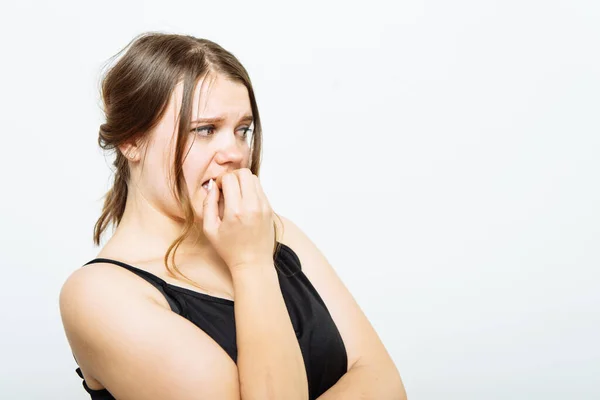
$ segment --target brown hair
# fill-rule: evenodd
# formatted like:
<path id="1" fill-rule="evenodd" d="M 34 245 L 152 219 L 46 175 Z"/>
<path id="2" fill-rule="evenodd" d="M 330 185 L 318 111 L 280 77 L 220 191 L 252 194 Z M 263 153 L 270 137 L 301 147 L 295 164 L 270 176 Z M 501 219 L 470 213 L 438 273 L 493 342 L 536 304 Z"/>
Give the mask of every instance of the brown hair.
<path id="1" fill-rule="evenodd" d="M 181 234 L 169 247 L 164 257 L 165 266 L 171 275 L 175 271 L 195 286 L 199 286 L 180 271 L 174 263 L 176 250 L 193 230 L 195 214 L 188 195 L 182 168 L 183 160 L 187 151 L 184 147 L 192 112 L 194 88 L 200 79 L 210 74 L 222 74 L 232 81 L 242 83 L 248 90 L 254 121 L 254 128 L 251 143 L 251 171 L 258 176 L 261 162 L 262 135 L 260 118 L 254 93 L 248 73 L 235 56 L 212 41 L 185 35 L 148 32 L 137 36 L 122 50 L 115 57 L 129 48 L 123 56 L 106 73 L 101 82 L 101 91 L 106 121 L 100 125 L 98 143 L 103 150 L 115 151 L 113 187 L 106 193 L 102 212 L 94 227 L 93 238 L 95 244 L 99 245 L 102 234 L 111 223 L 115 229 L 120 222 L 125 209 L 130 173 L 127 159 L 118 149 L 120 145 L 135 141 L 145 145 L 148 132 L 157 124 L 164 114 L 171 95 L 177 83 L 183 81 L 183 92 L 173 167 L 169 174 L 174 180 L 173 193 L 180 204 L 184 214 L 184 223 Z M 274 254 L 278 249 L 279 244 L 276 236 Z M 173 262 L 173 270 L 169 265 L 169 255 Z"/>

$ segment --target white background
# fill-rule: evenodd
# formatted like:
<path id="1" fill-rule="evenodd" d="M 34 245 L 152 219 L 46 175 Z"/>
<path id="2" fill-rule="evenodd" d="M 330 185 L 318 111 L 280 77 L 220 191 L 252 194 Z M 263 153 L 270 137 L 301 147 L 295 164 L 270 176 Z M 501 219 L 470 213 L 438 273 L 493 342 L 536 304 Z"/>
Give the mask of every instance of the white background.
<path id="1" fill-rule="evenodd" d="M 102 120 L 98 87 L 102 65 L 136 35 L 147 30 L 189 34 L 214 40 L 235 54 L 247 68 L 254 84 L 264 126 L 263 185 L 276 211 L 296 222 L 321 248 L 370 318 L 400 370 L 410 399 L 600 399 L 600 249 L 600 157 L 600 6 L 597 1 L 471 0 L 404 1 L 214 2 L 183 1 L 17 2 L 0 6 L 0 119 L 1 137 L 0 258 L 2 284 L 0 292 L 0 399 L 87 399 L 60 322 L 58 295 L 65 278 L 99 252 L 92 244 L 92 230 L 110 182 L 110 162 L 97 147 L 97 132 Z"/>

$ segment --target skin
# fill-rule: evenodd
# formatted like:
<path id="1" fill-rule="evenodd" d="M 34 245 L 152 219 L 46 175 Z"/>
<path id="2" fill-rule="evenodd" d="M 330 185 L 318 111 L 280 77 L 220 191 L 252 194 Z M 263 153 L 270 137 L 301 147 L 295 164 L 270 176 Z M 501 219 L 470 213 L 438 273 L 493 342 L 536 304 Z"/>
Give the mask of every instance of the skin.
<path id="1" fill-rule="evenodd" d="M 69 343 L 88 384 L 92 389 L 109 388 L 118 399 L 192 399 L 307 398 L 306 377 L 300 351 L 283 302 L 272 263 L 273 219 L 272 209 L 258 179 L 247 169 L 251 150 L 244 136 L 251 124 L 242 118 L 252 114 L 248 94 L 244 86 L 217 75 L 209 87 L 207 79 L 196 87 L 193 120 L 202 117 L 223 117 L 213 130 L 199 129 L 190 134 L 185 148 L 189 148 L 183 167 L 185 179 L 198 218 L 195 236 L 183 244 L 177 252 L 177 263 L 183 273 L 203 285 L 203 291 L 168 275 L 162 262 L 165 250 L 179 233 L 182 215 L 169 189 L 168 169 L 173 157 L 171 142 L 180 105 L 181 87 L 176 87 L 167 111 L 156 128 L 150 133 L 148 143 L 129 143 L 119 149 L 129 157 L 132 179 L 122 222 L 98 256 L 120 260 L 146 270 L 175 285 L 225 298 L 234 299 L 239 353 L 238 365 L 209 337 L 190 322 L 172 312 L 163 296 L 147 282 L 115 265 L 98 263 L 77 269 L 65 282 L 60 295 L 61 314 Z M 406 395 L 396 367 L 371 325 L 322 253 L 294 223 L 284 217 L 277 230 L 285 233 L 279 240 L 295 250 L 306 274 L 325 302 L 343 338 L 348 354 L 348 372 L 319 399 L 405 399 Z M 209 192 L 201 186 L 210 177 L 217 177 L 215 188 Z M 192 129 L 208 124 L 193 124 Z"/>
<path id="2" fill-rule="evenodd" d="M 190 133 L 185 147 L 188 151 L 183 164 L 183 171 L 191 200 L 197 216 L 199 228 L 193 237 L 182 244 L 178 251 L 184 263 L 194 263 L 199 256 L 214 269 L 219 281 L 215 283 L 215 292 L 221 291 L 231 296 L 231 282 L 227 282 L 227 268 L 214 248 L 203 234 L 201 227 L 203 212 L 203 204 L 208 192 L 200 185 L 212 176 L 221 179 L 226 173 L 249 166 L 250 156 L 249 140 L 244 139 L 252 123 L 243 118 L 252 115 L 247 89 L 242 85 L 217 76 L 215 80 L 202 80 L 195 88 L 192 121 L 202 118 L 221 117 L 225 120 L 219 124 L 203 123 L 193 123 L 190 128 L 196 130 Z M 137 259 L 141 253 L 152 259 L 160 260 L 170 244 L 179 234 L 183 215 L 171 193 L 172 186 L 169 182 L 169 168 L 174 157 L 173 134 L 177 128 L 177 117 L 181 104 L 182 84 L 175 87 L 168 110 L 156 128 L 150 133 L 148 149 L 130 144 L 123 146 L 122 152 L 129 155 L 132 180 L 123 217 L 111 240 L 107 243 L 101 254 L 118 254 L 129 259 Z M 219 209 L 222 217 L 224 203 L 221 198 Z M 183 265 L 182 272 L 187 275 L 188 270 Z M 146 158 L 142 166 L 142 157 Z M 170 150 L 166 155 L 164 149 Z M 153 249 L 157 251 L 148 253 Z"/>

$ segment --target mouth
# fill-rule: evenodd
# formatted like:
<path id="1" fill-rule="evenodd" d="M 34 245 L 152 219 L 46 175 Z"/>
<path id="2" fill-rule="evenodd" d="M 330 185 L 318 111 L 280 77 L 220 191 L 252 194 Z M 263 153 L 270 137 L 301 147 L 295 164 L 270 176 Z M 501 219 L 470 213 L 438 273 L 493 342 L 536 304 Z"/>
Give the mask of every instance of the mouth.
<path id="1" fill-rule="evenodd" d="M 201 186 L 208 192 L 208 187 L 210 179 L 208 180 L 207 180 L 204 182 L 203 182 Z"/>
<path id="2" fill-rule="evenodd" d="M 213 183 L 211 184 L 216 185 L 216 177 L 212 177 L 214 178 L 210 178 L 209 179 L 203 182 L 201 186 L 208 192 L 209 188 L 208 189 L 209 181 L 212 179 Z M 221 190 L 220 187 L 219 190 Z"/>

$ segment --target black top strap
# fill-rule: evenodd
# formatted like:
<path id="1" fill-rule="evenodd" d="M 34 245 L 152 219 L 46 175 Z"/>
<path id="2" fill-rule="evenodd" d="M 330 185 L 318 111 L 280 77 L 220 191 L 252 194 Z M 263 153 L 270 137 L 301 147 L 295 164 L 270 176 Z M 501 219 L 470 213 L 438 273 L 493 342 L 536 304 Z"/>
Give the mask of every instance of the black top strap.
<path id="1" fill-rule="evenodd" d="M 139 276 L 150 283 L 158 289 L 163 295 L 169 304 L 172 311 L 178 314 L 181 312 L 181 308 L 177 301 L 176 301 L 170 296 L 166 293 L 165 288 L 167 286 L 167 282 L 160 278 L 146 271 L 132 266 L 123 262 L 111 259 L 103 258 L 96 258 L 83 265 L 85 266 L 94 263 L 109 263 L 117 265 L 122 267 L 130 271 Z"/>

